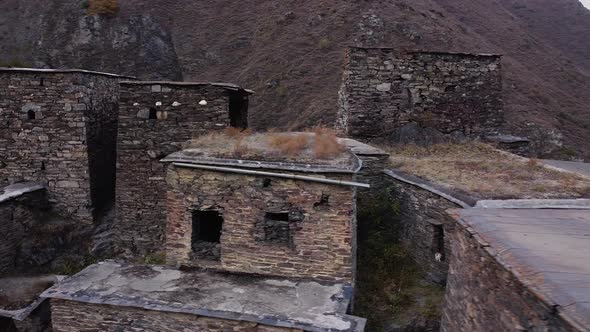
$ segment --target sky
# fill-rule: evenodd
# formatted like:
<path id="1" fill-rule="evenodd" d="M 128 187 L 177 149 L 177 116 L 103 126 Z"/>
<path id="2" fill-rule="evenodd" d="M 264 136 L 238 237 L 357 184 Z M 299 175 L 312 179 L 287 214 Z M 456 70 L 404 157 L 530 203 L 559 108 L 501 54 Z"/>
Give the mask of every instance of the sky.
<path id="1" fill-rule="evenodd" d="M 590 0 L 579 0 L 586 6 L 584 7 L 590 8 Z"/>

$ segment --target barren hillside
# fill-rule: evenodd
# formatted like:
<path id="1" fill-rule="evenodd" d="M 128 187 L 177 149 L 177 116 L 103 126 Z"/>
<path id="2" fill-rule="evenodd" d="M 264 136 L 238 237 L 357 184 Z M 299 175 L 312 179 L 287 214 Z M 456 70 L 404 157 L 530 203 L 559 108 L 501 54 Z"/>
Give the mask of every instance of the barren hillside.
<path id="1" fill-rule="evenodd" d="M 348 45 L 375 46 L 504 54 L 505 96 L 508 127 L 515 132 L 533 135 L 545 140 L 563 139 L 568 146 L 590 157 L 590 88 L 590 12 L 576 0 L 406 0 L 384 1 L 321 0 L 243 1 L 165 0 L 120 0 L 121 10 L 113 17 L 88 17 L 79 0 L 54 0 L 50 2 L 39 0 L 3 0 L 0 4 L 0 61 L 47 67 L 78 67 L 131 74 L 144 78 L 226 81 L 235 82 L 257 91 L 251 103 L 254 127 L 304 127 L 320 122 L 332 125 L 336 111 L 344 49 Z M 562 156 L 567 157 L 573 152 L 564 148 Z"/>

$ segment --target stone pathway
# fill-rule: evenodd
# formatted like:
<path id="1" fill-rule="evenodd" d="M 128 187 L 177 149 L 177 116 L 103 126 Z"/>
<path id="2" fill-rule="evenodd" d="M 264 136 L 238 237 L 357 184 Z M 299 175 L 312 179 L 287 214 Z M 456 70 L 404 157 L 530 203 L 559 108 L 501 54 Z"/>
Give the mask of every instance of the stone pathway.
<path id="1" fill-rule="evenodd" d="M 579 173 L 579 174 L 590 177 L 590 163 L 576 162 L 571 161 L 549 160 L 540 160 L 547 165 L 555 167 L 560 168 L 567 171 Z"/>

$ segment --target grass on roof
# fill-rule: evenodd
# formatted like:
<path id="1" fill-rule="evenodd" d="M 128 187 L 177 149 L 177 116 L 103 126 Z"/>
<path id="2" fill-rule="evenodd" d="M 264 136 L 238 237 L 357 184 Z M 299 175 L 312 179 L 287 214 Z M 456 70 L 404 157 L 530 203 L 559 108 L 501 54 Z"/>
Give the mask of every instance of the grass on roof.
<path id="1" fill-rule="evenodd" d="M 216 131 L 193 139 L 184 144 L 183 149 L 198 149 L 218 157 L 244 158 L 253 157 L 276 158 L 298 160 L 310 160 L 314 159 L 325 160 L 332 160 L 342 157 L 347 148 L 339 142 L 334 132 L 329 128 L 318 127 L 308 132 L 286 133 L 273 132 L 259 133 L 253 133 L 249 130 L 244 131 L 234 128 L 229 128 L 222 131 Z"/>
<path id="2" fill-rule="evenodd" d="M 575 174 L 554 170 L 546 167 L 537 160 L 524 158 L 498 150 L 486 144 L 475 142 L 453 143 L 438 144 L 427 147 L 423 147 L 415 145 L 404 145 L 390 146 L 385 149 L 391 153 L 391 165 L 395 168 L 456 191 L 463 192 L 480 199 L 525 199 L 538 198 L 542 199 L 557 198 L 573 198 L 590 197 L 590 178 L 579 176 Z"/>

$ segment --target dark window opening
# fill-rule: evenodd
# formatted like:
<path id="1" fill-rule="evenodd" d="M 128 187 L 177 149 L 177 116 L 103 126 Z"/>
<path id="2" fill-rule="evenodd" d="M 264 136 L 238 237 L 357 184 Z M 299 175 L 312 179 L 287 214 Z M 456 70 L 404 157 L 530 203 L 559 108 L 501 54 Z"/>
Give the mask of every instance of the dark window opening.
<path id="1" fill-rule="evenodd" d="M 44 161 L 42 161 L 41 164 L 41 169 L 42 171 L 46 170 L 46 166 Z"/>
<path id="2" fill-rule="evenodd" d="M 271 186 L 272 182 L 270 178 L 264 178 L 263 181 L 263 187 L 266 188 Z"/>
<path id="3" fill-rule="evenodd" d="M 264 227 L 264 240 L 267 242 L 279 244 L 284 245 L 288 245 L 291 243 L 289 219 L 289 213 L 271 213 L 269 212 L 265 214 Z"/>
<path id="4" fill-rule="evenodd" d="M 447 86 L 445 89 L 445 92 L 452 92 L 456 91 L 456 85 L 449 85 L 451 86 Z"/>
<path id="5" fill-rule="evenodd" d="M 237 128 L 242 128 L 244 129 L 248 127 L 248 119 L 247 121 L 249 100 L 248 94 L 242 91 L 236 91 L 234 92 L 230 92 L 229 103 L 229 110 L 230 126 Z"/>
<path id="6" fill-rule="evenodd" d="M 319 202 L 314 203 L 314 207 L 317 207 L 326 205 L 330 202 L 329 201 L 330 196 L 331 195 L 322 193 L 321 197 Z"/>
<path id="7" fill-rule="evenodd" d="M 39 86 L 40 84 L 40 86 L 44 86 L 44 78 L 40 78 Z"/>
<path id="8" fill-rule="evenodd" d="M 31 110 L 28 110 L 27 112 L 27 116 L 28 120 L 34 120 L 36 117 L 35 111 Z"/>
<path id="9" fill-rule="evenodd" d="M 193 258 L 198 259 L 211 260 L 220 261 L 220 242 L 223 223 L 223 219 L 219 211 L 210 210 L 208 211 L 194 211 L 192 214 L 192 238 L 191 236 Z"/>
<path id="10" fill-rule="evenodd" d="M 435 259 L 442 261 L 446 260 L 445 259 L 445 253 L 444 234 L 444 230 L 443 225 L 433 225 L 433 245 L 432 247 L 435 254 Z"/>
<path id="11" fill-rule="evenodd" d="M 154 108 L 150 108 L 149 113 L 148 119 L 154 120 L 157 119 L 157 110 Z"/>

